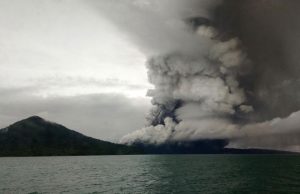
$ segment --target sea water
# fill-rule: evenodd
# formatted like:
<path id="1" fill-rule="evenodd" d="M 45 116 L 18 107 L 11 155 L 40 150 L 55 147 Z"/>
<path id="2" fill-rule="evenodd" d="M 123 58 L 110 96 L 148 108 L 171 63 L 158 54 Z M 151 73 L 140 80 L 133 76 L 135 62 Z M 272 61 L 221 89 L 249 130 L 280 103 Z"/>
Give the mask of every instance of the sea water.
<path id="1" fill-rule="evenodd" d="M 218 194 L 223 193 L 249 194 L 258 193 L 285 193 L 289 194 L 296 193 L 300 193 L 300 155 L 136 155 L 122 156 L 89 156 L 67 157 L 20 157 L 0 158 L 0 193 L 131 193 L 160 193 L 162 194 L 173 193 L 183 194 L 188 193 Z"/>

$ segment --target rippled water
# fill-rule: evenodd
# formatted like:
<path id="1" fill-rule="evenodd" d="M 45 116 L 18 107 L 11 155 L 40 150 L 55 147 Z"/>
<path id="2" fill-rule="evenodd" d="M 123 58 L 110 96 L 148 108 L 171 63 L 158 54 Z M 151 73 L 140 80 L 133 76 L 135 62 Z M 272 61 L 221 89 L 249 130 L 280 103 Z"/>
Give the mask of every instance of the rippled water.
<path id="1" fill-rule="evenodd" d="M 207 194 L 214 193 L 252 193 L 300 193 L 300 156 L 294 155 L 145 155 L 138 156 L 95 156 L 73 157 L 38 157 L 16 158 L 0 158 L 0 193 L 113 193 L 203 193 Z"/>

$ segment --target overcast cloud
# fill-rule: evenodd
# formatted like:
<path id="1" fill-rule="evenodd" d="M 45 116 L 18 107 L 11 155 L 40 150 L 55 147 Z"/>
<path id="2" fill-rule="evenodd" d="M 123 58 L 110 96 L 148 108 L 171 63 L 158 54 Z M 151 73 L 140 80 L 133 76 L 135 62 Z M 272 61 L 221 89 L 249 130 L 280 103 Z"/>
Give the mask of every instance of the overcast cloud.
<path id="1" fill-rule="evenodd" d="M 0 5 L 0 80 L 0 129 L 16 121 L 34 115 L 38 115 L 44 118 L 64 125 L 87 135 L 103 139 L 117 141 L 121 136 L 144 126 L 145 116 L 149 108 L 150 100 L 145 97 L 147 89 L 152 86 L 147 81 L 144 55 L 117 29 L 105 19 L 99 16 L 98 12 L 85 1 L 53 0 L 49 1 L 31 0 L 1 0 Z"/>

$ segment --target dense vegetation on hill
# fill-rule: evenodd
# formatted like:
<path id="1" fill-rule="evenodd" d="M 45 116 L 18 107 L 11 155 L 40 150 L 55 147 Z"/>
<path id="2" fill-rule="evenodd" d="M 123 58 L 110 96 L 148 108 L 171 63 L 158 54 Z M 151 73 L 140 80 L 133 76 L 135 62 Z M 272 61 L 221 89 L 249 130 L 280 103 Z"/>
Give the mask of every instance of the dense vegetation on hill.
<path id="1" fill-rule="evenodd" d="M 72 155 L 103 155 L 126 154 L 135 154 L 142 153 L 137 148 L 108 142 L 88 137 L 77 132 L 69 129 L 61 125 L 47 121 L 37 116 L 34 116 L 15 123 L 6 128 L 0 130 L 0 156 L 37 156 Z"/>

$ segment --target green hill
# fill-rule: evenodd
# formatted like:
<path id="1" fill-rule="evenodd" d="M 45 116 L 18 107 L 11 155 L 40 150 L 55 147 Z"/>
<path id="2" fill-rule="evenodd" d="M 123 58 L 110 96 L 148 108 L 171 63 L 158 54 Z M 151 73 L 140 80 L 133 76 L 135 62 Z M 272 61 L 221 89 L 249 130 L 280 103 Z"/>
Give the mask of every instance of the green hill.
<path id="1" fill-rule="evenodd" d="M 71 155 L 104 155 L 127 154 L 135 154 L 142 153 L 136 148 L 108 142 L 89 137 L 55 123 L 47 121 L 37 116 L 34 116 L 15 123 L 3 129 L 0 129 L 0 156 L 48 156 Z"/>

